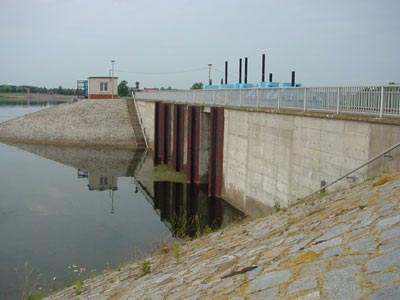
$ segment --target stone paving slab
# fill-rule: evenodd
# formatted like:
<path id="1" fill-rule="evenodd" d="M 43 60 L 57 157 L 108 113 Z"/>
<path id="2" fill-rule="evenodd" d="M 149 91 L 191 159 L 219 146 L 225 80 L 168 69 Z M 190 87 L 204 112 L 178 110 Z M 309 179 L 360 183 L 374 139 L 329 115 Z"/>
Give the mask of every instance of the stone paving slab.
<path id="1" fill-rule="evenodd" d="M 134 262 L 84 282 L 81 293 L 77 295 L 73 286 L 45 298 L 49 300 L 74 299 L 99 299 L 103 300 L 130 299 L 189 299 L 193 300 L 256 299 L 341 299 L 399 299 L 400 273 L 400 177 L 398 173 L 395 179 L 375 188 L 370 181 L 326 197 L 298 204 L 278 213 L 256 220 L 248 220 L 196 240 L 183 243 L 179 246 L 179 261 L 176 257 L 176 251 L 171 247 L 167 253 L 158 253 L 146 259 L 152 268 L 149 274 L 143 274 L 140 262 Z"/>

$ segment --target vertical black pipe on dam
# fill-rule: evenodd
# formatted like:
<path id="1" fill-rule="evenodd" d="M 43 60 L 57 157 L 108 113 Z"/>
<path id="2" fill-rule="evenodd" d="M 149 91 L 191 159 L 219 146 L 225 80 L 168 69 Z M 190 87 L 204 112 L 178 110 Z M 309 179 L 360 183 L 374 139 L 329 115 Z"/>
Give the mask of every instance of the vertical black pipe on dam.
<path id="1" fill-rule="evenodd" d="M 265 82 L 265 54 L 263 54 L 262 57 L 262 77 L 261 82 Z"/>
<path id="2" fill-rule="evenodd" d="M 249 58 L 245 57 L 245 63 L 244 78 L 244 83 L 247 84 L 247 80 L 248 64 L 248 59 Z"/>
<path id="3" fill-rule="evenodd" d="M 273 80 L 273 74 L 271 73 L 269 73 L 269 82 L 272 82 Z"/>
<path id="4" fill-rule="evenodd" d="M 228 61 L 225 61 L 225 84 L 228 84 Z"/>
<path id="5" fill-rule="evenodd" d="M 242 58 L 240 58 L 239 61 L 239 83 L 242 83 Z"/>
<path id="6" fill-rule="evenodd" d="M 291 76 L 291 86 L 294 87 L 295 85 L 295 71 L 292 71 Z"/>

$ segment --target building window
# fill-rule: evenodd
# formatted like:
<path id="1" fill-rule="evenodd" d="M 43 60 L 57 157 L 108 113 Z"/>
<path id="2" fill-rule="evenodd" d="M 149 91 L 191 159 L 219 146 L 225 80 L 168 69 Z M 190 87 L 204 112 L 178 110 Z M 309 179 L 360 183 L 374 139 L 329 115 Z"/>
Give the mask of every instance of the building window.
<path id="1" fill-rule="evenodd" d="M 100 92 L 107 92 L 108 90 L 108 83 L 106 82 L 101 82 L 100 85 Z"/>

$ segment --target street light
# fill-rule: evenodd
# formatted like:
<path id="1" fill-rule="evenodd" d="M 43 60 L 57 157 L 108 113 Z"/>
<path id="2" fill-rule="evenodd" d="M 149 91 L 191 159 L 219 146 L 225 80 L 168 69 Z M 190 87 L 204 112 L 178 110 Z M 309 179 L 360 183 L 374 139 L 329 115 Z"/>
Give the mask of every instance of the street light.
<path id="1" fill-rule="evenodd" d="M 209 85 L 212 85 L 211 76 L 211 68 L 212 64 L 208 64 L 209 70 Z"/>
<path id="2" fill-rule="evenodd" d="M 114 97 L 114 66 L 115 60 L 111 60 L 112 66 L 112 80 L 111 78 L 112 82 L 111 81 L 112 88 L 112 92 L 111 90 L 112 95 L 112 99 L 114 99 L 113 95 Z"/>

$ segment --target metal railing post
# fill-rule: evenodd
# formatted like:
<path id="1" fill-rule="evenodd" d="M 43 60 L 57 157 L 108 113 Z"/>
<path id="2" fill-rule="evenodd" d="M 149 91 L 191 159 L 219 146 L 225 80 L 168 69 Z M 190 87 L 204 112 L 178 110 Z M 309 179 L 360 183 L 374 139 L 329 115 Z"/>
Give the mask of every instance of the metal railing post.
<path id="1" fill-rule="evenodd" d="M 304 97 L 303 110 L 306 111 L 307 105 L 307 88 L 304 88 Z"/>
<path id="2" fill-rule="evenodd" d="M 384 88 L 382 85 L 381 90 L 381 95 L 380 99 L 381 97 L 380 102 L 381 100 L 380 107 L 380 113 L 379 115 L 381 119 L 383 116 L 384 99 Z"/>
<path id="3" fill-rule="evenodd" d="M 277 104 L 278 109 L 280 109 L 280 105 L 282 97 L 282 89 L 280 88 L 278 88 L 278 106 Z"/>
<path id="4" fill-rule="evenodd" d="M 259 89 L 257 89 L 256 92 L 256 103 L 258 109 L 259 107 Z"/>
<path id="5" fill-rule="evenodd" d="M 339 114 L 340 106 L 340 88 L 337 88 L 337 103 L 336 114 Z"/>

